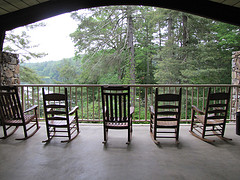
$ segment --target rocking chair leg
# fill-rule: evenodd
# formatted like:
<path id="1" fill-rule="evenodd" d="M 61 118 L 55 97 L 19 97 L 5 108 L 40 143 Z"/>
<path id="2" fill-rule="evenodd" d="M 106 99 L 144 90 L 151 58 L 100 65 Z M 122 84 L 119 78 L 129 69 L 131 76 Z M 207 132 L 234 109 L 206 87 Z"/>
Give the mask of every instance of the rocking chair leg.
<path id="1" fill-rule="evenodd" d="M 225 137 L 222 135 L 217 135 L 215 131 L 212 132 L 218 136 L 216 137 L 218 137 L 223 140 L 226 141 L 231 141 L 233 139 Z"/>
<path id="2" fill-rule="evenodd" d="M 42 141 L 42 143 L 46 143 L 47 144 L 52 140 L 53 136 L 51 137 L 46 140 Z"/>
<path id="3" fill-rule="evenodd" d="M 62 140 L 61 143 L 69 143 L 70 142 L 77 137 L 80 132 L 76 132 L 78 133 L 73 137 L 72 137 L 68 140 Z"/>
<path id="4" fill-rule="evenodd" d="M 179 128 L 177 128 L 175 134 L 176 132 L 176 144 L 179 144 Z"/>
<path id="5" fill-rule="evenodd" d="M 0 137 L 0 139 L 5 139 L 9 137 L 13 134 L 15 133 L 19 126 L 15 126 L 15 127 L 8 135 L 7 132 L 6 128 L 3 127 L 4 135 L 3 137 Z"/>
<path id="6" fill-rule="evenodd" d="M 189 132 L 194 136 L 201 140 L 206 141 L 204 142 L 212 143 L 216 141 L 212 140 L 201 137 L 194 132 L 190 130 Z"/>
<path id="7" fill-rule="evenodd" d="M 160 144 L 160 142 L 155 139 L 153 133 L 154 132 L 150 132 L 150 135 L 153 141 L 156 145 Z"/>
<path id="8" fill-rule="evenodd" d="M 107 142 L 107 131 L 108 131 L 106 127 L 104 127 L 104 141 L 101 143 L 106 144 Z"/>
<path id="9" fill-rule="evenodd" d="M 128 140 L 126 144 L 130 144 L 131 138 L 131 128 L 129 128 L 128 131 Z"/>
<path id="10" fill-rule="evenodd" d="M 49 126 L 47 126 L 47 137 L 48 139 L 41 142 L 44 143 L 49 143 L 52 139 L 56 133 L 55 128 L 54 126 L 53 128 L 53 132 L 54 132 L 52 136 L 50 134 Z"/>
<path id="11" fill-rule="evenodd" d="M 232 141 L 232 139 L 230 138 L 225 137 L 221 136 L 218 136 L 219 138 L 225 141 Z"/>

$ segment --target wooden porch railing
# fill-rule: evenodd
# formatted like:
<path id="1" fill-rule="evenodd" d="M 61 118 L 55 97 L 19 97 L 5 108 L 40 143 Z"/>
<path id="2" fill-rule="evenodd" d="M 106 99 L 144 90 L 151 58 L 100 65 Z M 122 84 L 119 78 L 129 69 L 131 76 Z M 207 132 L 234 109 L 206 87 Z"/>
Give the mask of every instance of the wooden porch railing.
<path id="1" fill-rule="evenodd" d="M 206 84 L 202 85 L 182 85 L 163 84 L 159 85 L 155 84 L 149 84 L 147 85 L 127 85 L 131 87 L 132 104 L 135 108 L 134 119 L 133 117 L 134 122 L 148 122 L 150 114 L 148 109 L 150 105 L 153 105 L 154 101 L 154 96 L 155 88 L 157 87 L 161 90 L 159 91 L 164 93 L 177 91 L 181 86 L 183 91 L 182 102 L 182 106 L 181 121 L 186 122 L 190 121 L 191 115 L 191 104 L 197 105 L 197 106 L 202 109 L 205 107 L 207 95 L 207 91 L 209 87 L 211 87 L 216 90 L 222 89 L 221 90 L 231 87 L 231 98 L 229 111 L 229 115 L 228 119 L 234 122 L 235 118 L 237 109 L 239 108 L 235 108 L 239 106 L 238 97 L 233 94 L 238 94 L 240 86 L 238 85 L 228 85 L 224 84 L 210 85 Z M 102 121 L 101 94 L 100 87 L 103 85 L 83 84 L 85 85 L 67 84 L 30 84 L 26 85 L 19 85 L 20 93 L 23 107 L 27 108 L 33 105 L 38 105 L 38 115 L 41 120 L 44 116 L 43 111 L 42 88 L 45 88 L 46 93 L 51 92 L 63 92 L 65 87 L 68 89 L 68 94 L 69 104 L 70 108 L 76 105 L 80 106 L 79 107 L 79 117 L 80 121 L 85 122 L 98 122 Z"/>

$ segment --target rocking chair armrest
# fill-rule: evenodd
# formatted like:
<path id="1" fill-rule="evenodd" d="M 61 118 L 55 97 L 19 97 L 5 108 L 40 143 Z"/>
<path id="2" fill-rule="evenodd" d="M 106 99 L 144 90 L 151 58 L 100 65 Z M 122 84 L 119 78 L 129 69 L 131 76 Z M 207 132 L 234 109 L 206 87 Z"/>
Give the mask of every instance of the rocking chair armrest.
<path id="1" fill-rule="evenodd" d="M 71 115 L 75 113 L 79 108 L 80 107 L 76 106 L 69 112 L 69 115 Z"/>
<path id="2" fill-rule="evenodd" d="M 52 111 L 52 108 L 48 108 L 47 111 L 48 112 Z"/>
<path id="3" fill-rule="evenodd" d="M 35 105 L 33 106 L 28 109 L 23 112 L 26 113 L 35 109 L 38 108 L 38 105 Z"/>
<path id="4" fill-rule="evenodd" d="M 192 109 L 197 112 L 203 115 L 204 115 L 204 112 L 197 107 L 193 105 L 192 104 Z"/>
<path id="5" fill-rule="evenodd" d="M 154 107 L 152 106 L 150 106 L 149 109 L 151 114 L 155 115 Z"/>
<path id="6" fill-rule="evenodd" d="M 134 107 L 130 107 L 130 115 L 132 115 L 134 113 L 135 109 Z"/>

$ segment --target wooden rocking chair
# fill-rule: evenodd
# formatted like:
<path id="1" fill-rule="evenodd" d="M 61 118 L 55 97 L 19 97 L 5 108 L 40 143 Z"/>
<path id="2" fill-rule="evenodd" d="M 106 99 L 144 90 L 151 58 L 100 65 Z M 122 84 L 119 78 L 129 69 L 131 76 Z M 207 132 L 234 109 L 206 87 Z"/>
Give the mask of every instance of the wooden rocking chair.
<path id="1" fill-rule="evenodd" d="M 156 88 L 155 95 L 155 106 L 150 106 L 150 133 L 153 140 L 155 144 L 159 144 L 159 143 L 156 138 L 175 138 L 177 143 L 179 142 L 179 128 L 181 112 L 181 103 L 182 91 L 181 87 L 179 90 L 179 94 L 159 94 L 158 92 L 158 88 Z"/>
<path id="2" fill-rule="evenodd" d="M 214 140 L 208 139 L 204 137 L 209 136 L 216 136 L 224 140 L 230 140 L 232 139 L 225 138 L 224 135 L 228 110 L 229 101 L 230 97 L 230 88 L 229 86 L 228 92 L 217 92 L 213 93 L 211 92 L 211 88 L 209 88 L 206 107 L 205 112 L 200 110 L 200 109 L 193 105 L 192 106 L 192 117 L 190 133 L 196 137 L 204 141 L 209 142 L 214 142 Z"/>
<path id="3" fill-rule="evenodd" d="M 132 115 L 134 112 L 134 107 L 130 107 L 130 87 L 116 86 L 109 86 L 105 87 L 101 86 L 102 98 L 103 117 L 104 131 L 104 139 L 103 144 L 107 143 L 108 128 L 109 129 L 127 129 L 128 131 L 128 139 L 127 144 L 129 144 L 131 140 L 132 126 Z"/>
<path id="4" fill-rule="evenodd" d="M 0 114 L 1 126 L 3 127 L 3 131 L 4 135 L 1 139 L 4 139 L 10 136 L 17 130 L 19 126 L 23 127 L 24 134 L 24 138 L 19 138 L 15 140 L 25 140 L 31 137 L 37 132 L 40 127 L 38 123 L 37 114 L 37 105 L 35 105 L 28 109 L 24 111 L 23 111 L 18 93 L 18 88 L 15 86 L 0 86 Z M 28 135 L 28 131 L 32 129 L 33 127 L 37 127 L 29 134 Z M 33 112 L 34 113 L 29 114 L 32 110 Z"/>
<path id="5" fill-rule="evenodd" d="M 69 113 L 68 107 L 67 88 L 65 88 L 65 92 L 64 94 L 56 93 L 45 94 L 44 89 L 45 88 L 42 89 L 43 95 L 44 109 L 45 115 L 47 134 L 48 139 L 44 141 L 43 142 L 47 143 L 51 141 L 53 137 L 68 137 L 68 139 L 66 140 L 60 141 L 63 143 L 72 141 L 80 133 L 79 129 L 78 114 L 77 109 L 78 111 L 78 106 L 75 106 Z M 70 116 L 74 114 L 76 115 L 72 116 Z"/>

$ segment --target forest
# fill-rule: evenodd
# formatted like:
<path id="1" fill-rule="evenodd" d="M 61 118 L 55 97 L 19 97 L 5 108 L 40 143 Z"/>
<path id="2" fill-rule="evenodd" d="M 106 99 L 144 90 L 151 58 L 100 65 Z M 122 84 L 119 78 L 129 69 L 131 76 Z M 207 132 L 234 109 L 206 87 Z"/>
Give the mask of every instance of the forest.
<path id="1" fill-rule="evenodd" d="M 26 83 L 33 84 L 231 84 L 231 72 L 232 52 L 240 50 L 240 28 L 232 25 L 176 11 L 152 7 L 134 6 L 108 6 L 110 7 L 91 8 L 84 12 L 78 11 L 72 13 L 71 17 L 75 20 L 78 25 L 77 29 L 69 35 L 72 39 L 75 45 L 75 56 L 71 58 L 40 63 L 26 63 L 30 58 L 39 58 L 44 56 L 44 52 L 35 54 L 31 52 L 30 39 L 25 31 L 20 36 L 10 33 L 6 36 L 6 40 L 16 44 L 18 48 L 27 50 L 25 54 L 21 56 L 20 76 L 22 84 Z M 83 99 L 83 104 L 77 102 L 86 114 L 80 113 L 83 119 L 89 119 L 99 118 L 96 112 L 100 111 L 97 100 L 98 92 L 92 88 L 78 92 L 78 97 L 87 98 L 89 93 L 94 95 L 89 100 Z M 147 106 L 144 100 L 144 93 L 141 95 L 136 95 L 136 102 L 138 105 L 135 110 L 135 118 L 140 120 L 146 118 L 143 109 Z M 197 98 L 192 99 L 189 95 L 187 99 L 188 106 L 182 108 L 188 110 L 184 117 L 184 111 L 182 117 L 189 118 L 191 110 L 190 109 L 192 102 L 198 102 Z M 16 52 L 16 49 L 6 46 L 5 51 Z M 139 87 L 136 92 L 144 92 Z M 188 93 L 191 94 L 189 90 L 185 90 L 184 94 Z M 33 28 L 38 28 L 39 25 L 33 25 Z M 199 104 L 204 100 L 201 98 Z M 199 96 L 202 97 L 202 90 Z"/>
<path id="2" fill-rule="evenodd" d="M 181 12 L 153 7 L 137 6 L 109 6 L 89 9 L 83 13 L 78 11 L 72 13 L 71 17 L 77 22 L 78 28 L 73 32 L 70 35 L 75 45 L 75 57 L 55 62 L 33 63 L 23 63 L 21 67 L 21 82 L 28 83 L 42 83 L 83 84 L 187 84 L 231 84 L 231 60 L 232 52 L 240 49 L 240 28 L 235 26 Z"/>

